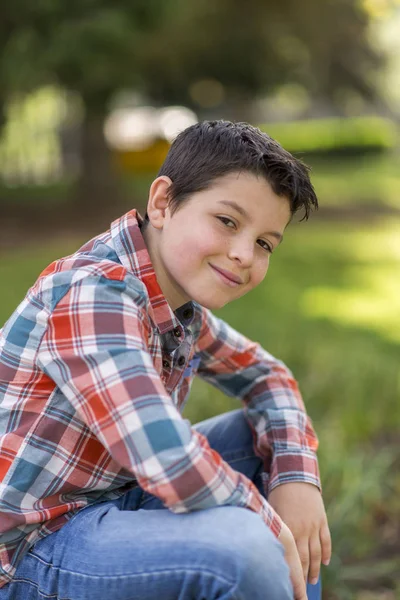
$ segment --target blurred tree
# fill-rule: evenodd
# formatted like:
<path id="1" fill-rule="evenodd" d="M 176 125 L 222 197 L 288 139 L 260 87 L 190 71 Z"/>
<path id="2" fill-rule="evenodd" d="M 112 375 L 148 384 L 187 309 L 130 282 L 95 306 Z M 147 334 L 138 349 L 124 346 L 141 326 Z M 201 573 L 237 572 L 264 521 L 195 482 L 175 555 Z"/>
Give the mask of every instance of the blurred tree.
<path id="1" fill-rule="evenodd" d="M 0 5 L 0 131 L 5 122 L 5 107 L 7 99 L 14 89 L 17 88 L 15 79 L 13 75 L 13 68 L 16 66 L 11 64 L 10 58 L 9 47 L 13 44 L 14 36 L 19 27 L 24 27 L 24 17 L 15 10 L 14 4 L 8 5 Z"/>
<path id="2" fill-rule="evenodd" d="M 369 36 L 369 15 L 358 0 L 281 0 L 277 3 L 270 0 L 218 0 L 199 0 L 195 3 L 188 3 L 183 0 L 175 0 L 176 11 L 167 13 L 156 38 L 146 51 L 143 62 L 147 90 L 150 96 L 161 101 L 193 103 L 190 93 L 190 84 L 199 79 L 210 79 L 219 81 L 225 88 L 230 104 L 237 104 L 239 117 L 243 118 L 242 110 L 256 95 L 269 93 L 278 86 L 289 82 L 302 84 L 314 99 L 319 99 L 333 110 L 340 110 L 339 90 L 353 91 L 374 102 L 377 98 L 373 75 L 374 70 L 381 66 L 383 58 L 372 45 Z"/>
<path id="3" fill-rule="evenodd" d="M 283 83 L 294 82 L 302 84 L 314 99 L 333 106 L 339 102 L 337 90 L 354 90 L 363 97 L 374 98 L 375 92 L 371 74 L 382 60 L 368 39 L 368 16 L 359 0 L 282 0 L 278 3 L 268 0 L 198 0 L 194 2 L 179 0 L 71 0 L 67 3 L 60 0 L 14 0 L 0 7 L 0 108 L 5 97 L 17 90 L 26 90 L 45 82 L 56 82 L 67 89 L 77 92 L 83 100 L 85 115 L 81 136 L 83 167 L 78 191 L 79 209 L 97 207 L 98 211 L 116 201 L 116 186 L 103 134 L 103 122 L 114 93 L 121 89 L 137 89 L 159 104 L 183 103 L 198 109 L 191 90 L 198 80 L 212 80 L 221 85 L 231 111 L 226 115 L 232 118 L 251 119 L 248 108 L 255 97 L 272 91 Z"/>
<path id="4" fill-rule="evenodd" d="M 74 0 L 67 4 L 61 1 L 47 22 L 46 37 L 50 39 L 49 52 L 45 52 L 45 63 L 49 73 L 54 74 L 61 85 L 80 94 L 86 110 L 81 132 L 81 152 L 82 168 L 77 197 L 80 208 L 103 210 L 118 203 L 118 187 L 103 132 L 104 119 L 109 109 L 110 102 L 115 92 L 123 87 L 140 87 L 142 70 L 138 59 L 142 48 L 148 46 L 164 14 L 163 3 L 158 0 L 81 0 Z"/>
<path id="5" fill-rule="evenodd" d="M 383 66 L 385 60 L 383 55 L 373 43 L 371 39 L 369 26 L 371 17 L 362 3 L 354 0 L 309 0 L 300 4 L 294 0 L 286 0 L 287 18 L 290 13 L 290 33 L 306 51 L 303 61 L 300 54 L 296 57 L 295 46 L 290 56 L 293 78 L 306 85 L 315 99 L 319 99 L 332 108 L 341 111 L 343 94 L 354 93 L 374 104 L 381 104 L 376 76 L 377 70 Z"/>
<path id="6" fill-rule="evenodd" d="M 45 82 L 56 83 L 67 89 L 78 93 L 83 101 L 84 113 L 81 135 L 81 155 L 82 167 L 76 198 L 82 213 L 87 208 L 88 215 L 94 206 L 99 212 L 118 203 L 118 186 L 103 133 L 104 119 L 109 109 L 109 104 L 114 93 L 122 87 L 140 87 L 142 70 L 136 58 L 141 54 L 140 47 L 148 47 L 157 25 L 162 21 L 164 4 L 158 0 L 71 0 L 67 4 L 61 0 L 38 0 L 34 3 L 24 0 L 16 0 L 0 8 L 1 35 L 0 42 L 1 46 L 0 81 L 8 96 L 17 91 L 25 92 Z"/>

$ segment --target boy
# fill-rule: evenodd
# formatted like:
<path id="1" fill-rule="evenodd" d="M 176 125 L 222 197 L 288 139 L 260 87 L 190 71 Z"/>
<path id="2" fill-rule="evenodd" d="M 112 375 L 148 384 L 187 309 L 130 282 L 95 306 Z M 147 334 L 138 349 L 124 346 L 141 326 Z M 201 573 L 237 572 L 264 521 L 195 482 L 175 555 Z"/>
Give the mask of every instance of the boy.
<path id="1" fill-rule="evenodd" d="M 203 598 L 289 599 L 305 600 L 305 578 L 316 581 L 321 562 L 330 562 L 330 537 L 321 496 L 316 455 L 317 441 L 292 375 L 283 364 L 210 313 L 251 290 L 265 278 L 271 254 L 275 251 L 294 212 L 303 208 L 306 217 L 318 203 L 305 167 L 265 134 L 245 123 L 203 122 L 184 130 L 175 140 L 157 178 L 151 185 L 145 221 L 134 209 L 113 223 L 110 230 L 87 243 L 73 255 L 54 262 L 44 271 L 0 333 L 0 382 L 1 404 L 0 437 L 1 510 L 0 517 L 0 600 L 37 598 L 139 600 Z M 244 409 L 192 426 L 180 414 L 195 373 L 243 402 Z"/>

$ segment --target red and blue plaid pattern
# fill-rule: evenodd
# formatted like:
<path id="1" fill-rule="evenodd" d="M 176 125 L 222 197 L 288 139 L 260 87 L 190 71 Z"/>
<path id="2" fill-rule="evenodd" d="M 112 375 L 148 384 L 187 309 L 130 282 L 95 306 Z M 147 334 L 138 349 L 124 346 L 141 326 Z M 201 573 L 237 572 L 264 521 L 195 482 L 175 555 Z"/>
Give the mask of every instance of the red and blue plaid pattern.
<path id="1" fill-rule="evenodd" d="M 39 278 L 0 332 L 0 587 L 11 580 L 20 559 L 36 541 L 63 526 L 77 510 L 96 501 L 116 498 L 137 484 L 160 498 L 170 510 L 178 513 L 225 505 L 243 506 L 257 512 L 277 536 L 280 530 L 281 520 L 248 479 L 228 466 L 180 414 L 196 373 L 231 396 L 241 398 L 254 434 L 256 452 L 265 460 L 269 489 L 288 481 L 305 481 L 320 486 L 316 455 L 317 441 L 293 377 L 283 364 L 196 303 L 188 303 L 173 313 L 161 292 L 141 232 L 136 211 L 131 211 L 113 223 L 109 231 L 95 238 L 72 255 L 52 263 Z"/>

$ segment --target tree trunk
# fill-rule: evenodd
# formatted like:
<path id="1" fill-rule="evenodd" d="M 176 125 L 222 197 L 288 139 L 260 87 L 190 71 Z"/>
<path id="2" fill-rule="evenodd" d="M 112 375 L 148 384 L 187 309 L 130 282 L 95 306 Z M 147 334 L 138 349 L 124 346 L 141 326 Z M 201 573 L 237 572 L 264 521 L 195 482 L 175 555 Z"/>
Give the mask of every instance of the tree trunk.
<path id="1" fill-rule="evenodd" d="M 88 111 L 82 124 L 80 144 L 80 172 L 76 189 L 74 208 L 80 219 L 94 219 L 98 222 L 109 223 L 109 219 L 119 216 L 123 202 L 121 179 L 118 175 L 111 152 L 106 143 L 103 130 L 105 114 L 92 114 Z"/>

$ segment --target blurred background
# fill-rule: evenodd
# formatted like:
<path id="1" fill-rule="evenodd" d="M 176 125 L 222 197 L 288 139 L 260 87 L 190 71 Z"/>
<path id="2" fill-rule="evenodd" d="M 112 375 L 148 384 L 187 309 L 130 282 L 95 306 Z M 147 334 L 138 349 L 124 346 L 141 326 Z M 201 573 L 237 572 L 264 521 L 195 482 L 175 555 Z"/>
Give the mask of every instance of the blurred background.
<path id="1" fill-rule="evenodd" d="M 35 0 L 14 0 L 0 6 L 0 323 L 7 319 L 42 269 L 55 258 L 74 252 L 84 240 L 108 228 L 110 221 L 134 206 L 144 213 L 148 188 L 177 132 L 198 120 L 219 118 L 250 121 L 277 139 L 287 149 L 312 166 L 312 177 L 322 208 L 306 223 L 293 223 L 273 260 L 266 283 L 218 314 L 289 364 L 298 380 L 321 443 L 319 454 L 324 494 L 332 530 L 334 554 L 330 567 L 324 570 L 324 599 L 334 600 L 400 599 L 400 367 L 400 0 L 218 0 L 112 0 Z M 194 422 L 237 406 L 237 402 L 196 381 L 185 415 Z"/>

